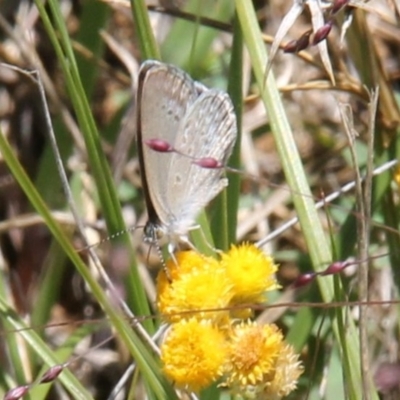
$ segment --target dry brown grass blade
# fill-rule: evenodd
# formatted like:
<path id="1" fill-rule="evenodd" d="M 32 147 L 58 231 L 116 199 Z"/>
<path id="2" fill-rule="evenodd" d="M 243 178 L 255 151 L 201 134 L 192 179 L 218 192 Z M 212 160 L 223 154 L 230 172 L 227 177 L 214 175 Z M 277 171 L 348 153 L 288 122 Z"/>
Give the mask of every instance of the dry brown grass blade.
<path id="1" fill-rule="evenodd" d="M 325 23 L 324 14 L 319 1 L 309 1 L 307 3 L 310 10 L 313 29 L 316 33 Z M 332 65 L 328 51 L 327 42 L 328 41 L 324 40 L 319 42 L 317 46 L 322 62 L 331 82 L 334 87 L 335 85 L 335 79 L 333 71 Z"/>
<path id="2" fill-rule="evenodd" d="M 283 19 L 275 36 L 272 45 L 269 56 L 269 60 L 265 71 L 264 82 L 266 82 L 270 69 L 275 58 L 277 52 L 283 40 L 287 33 L 303 10 L 304 8 L 303 1 L 295 0 L 292 7 Z"/>

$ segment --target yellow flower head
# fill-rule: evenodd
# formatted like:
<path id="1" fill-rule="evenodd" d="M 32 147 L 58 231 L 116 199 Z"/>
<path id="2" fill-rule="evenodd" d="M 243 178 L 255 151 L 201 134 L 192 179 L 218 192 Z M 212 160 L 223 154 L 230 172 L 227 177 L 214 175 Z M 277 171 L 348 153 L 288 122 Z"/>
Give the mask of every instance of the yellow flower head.
<path id="1" fill-rule="evenodd" d="M 221 376 L 226 359 L 226 343 L 224 334 L 216 328 L 208 321 L 199 321 L 196 319 L 189 319 L 172 325 L 171 329 L 161 347 L 161 358 L 163 365 L 163 369 L 168 378 L 175 382 L 179 387 L 196 392 L 207 387 L 214 382 Z"/>
<path id="2" fill-rule="evenodd" d="M 174 281 L 181 276 L 193 271 L 193 270 L 206 268 L 206 266 L 211 267 L 218 265 L 218 261 L 211 257 L 205 256 L 197 252 L 191 250 L 189 251 L 179 251 L 174 255 L 175 259 L 169 259 L 166 264 L 166 268 L 168 275 L 167 277 L 164 268 L 160 273 L 158 279 L 164 281 L 167 285 L 170 281 Z"/>
<path id="3" fill-rule="evenodd" d="M 226 379 L 224 385 L 228 386 L 235 392 L 240 394 L 261 392 L 272 379 L 275 373 L 275 368 L 283 338 L 282 334 L 275 325 L 259 325 L 254 322 L 248 322 L 237 325 L 232 328 L 232 334 L 230 340 L 227 369 L 225 375 Z"/>
<path id="4" fill-rule="evenodd" d="M 171 282 L 166 278 L 165 273 L 161 274 L 158 280 L 158 309 L 168 321 L 175 322 L 183 318 L 188 318 L 192 317 L 222 321 L 228 317 L 228 312 L 227 308 L 232 297 L 231 283 L 217 261 L 211 258 L 199 256 L 193 252 L 178 253 L 177 261 L 179 265 L 168 265 L 169 271 L 171 271 Z"/>
<path id="5" fill-rule="evenodd" d="M 277 400 L 288 395 L 291 392 L 296 389 L 299 376 L 303 373 L 303 367 L 298 359 L 299 355 L 294 352 L 293 346 L 283 342 L 280 350 L 275 369 L 276 369 L 275 374 L 270 384 L 267 385 L 263 393 L 267 399 L 273 400 Z"/>
<path id="6" fill-rule="evenodd" d="M 228 276 L 231 280 L 233 284 L 234 297 L 233 302 L 234 304 L 249 302 L 261 302 L 265 300 L 265 291 L 273 290 L 279 288 L 274 275 L 277 270 L 277 265 L 275 265 L 272 258 L 264 254 L 261 250 L 250 244 L 244 244 L 240 246 L 232 246 L 227 253 L 222 255 L 221 263 L 224 267 Z"/>

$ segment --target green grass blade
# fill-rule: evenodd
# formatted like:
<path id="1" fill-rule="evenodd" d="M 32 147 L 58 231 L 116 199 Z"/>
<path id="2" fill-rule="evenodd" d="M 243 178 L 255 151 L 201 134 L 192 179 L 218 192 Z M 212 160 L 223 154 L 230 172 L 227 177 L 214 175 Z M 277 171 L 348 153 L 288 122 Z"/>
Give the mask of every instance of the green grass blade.
<path id="1" fill-rule="evenodd" d="M 293 193 L 293 199 L 314 268 L 319 271 L 332 260 L 331 250 L 320 222 L 315 208 L 296 145 L 293 139 L 291 128 L 288 122 L 273 75 L 269 74 L 264 90 L 264 69 L 268 62 L 265 46 L 261 38 L 261 34 L 252 2 L 248 0 L 236 1 L 237 10 L 243 31 L 245 42 L 249 51 L 255 76 L 261 92 L 261 96 L 269 115 L 271 125 L 277 148 L 287 181 Z M 361 398 L 360 387 L 360 351 L 357 330 L 352 322 L 348 321 L 344 335 L 349 355 L 349 362 L 350 368 L 345 372 L 348 380 L 350 397 L 355 399 Z M 330 302 L 334 297 L 333 282 L 331 278 L 325 277 L 318 280 L 322 296 L 325 302 Z M 336 336 L 339 342 L 341 341 L 341 333 L 338 328 L 337 321 L 333 320 L 332 324 Z M 371 399 L 377 399 L 377 395 L 371 392 Z"/>
<path id="2" fill-rule="evenodd" d="M 109 317 L 114 327 L 129 350 L 147 381 L 159 399 L 164 399 L 167 393 L 171 399 L 175 398 L 175 394 L 161 373 L 158 364 L 139 338 L 113 304 L 110 303 L 105 293 L 76 252 L 74 248 L 60 226 L 53 218 L 46 205 L 16 158 L 4 135 L 0 133 L 0 150 L 6 163 L 16 180 L 24 191 L 32 205 L 40 215 L 44 218 L 46 225 L 89 286 L 93 294 L 106 313 Z"/>
<path id="3" fill-rule="evenodd" d="M 89 162 L 92 170 L 109 233 L 113 234 L 124 231 L 125 227 L 120 206 L 109 167 L 101 146 L 100 138 L 91 111 L 81 79 L 77 64 L 68 33 L 58 3 L 54 1 L 49 2 L 53 19 L 49 15 L 47 10 L 40 1 L 36 1 L 40 14 L 54 48 L 63 71 L 70 97 L 85 141 Z M 143 315 L 150 315 L 150 310 L 137 268 L 134 254 L 131 247 L 128 234 L 118 236 L 115 240 L 124 244 L 130 251 L 130 262 L 129 275 L 125 281 L 130 305 L 136 314 Z M 152 321 L 148 320 L 143 322 L 149 331 L 153 330 Z"/>
<path id="4" fill-rule="evenodd" d="M 137 36 L 143 59 L 153 59 L 160 60 L 160 54 L 152 31 L 146 6 L 146 2 L 143 0 L 131 0 L 131 5 L 133 20 L 135 24 Z"/>

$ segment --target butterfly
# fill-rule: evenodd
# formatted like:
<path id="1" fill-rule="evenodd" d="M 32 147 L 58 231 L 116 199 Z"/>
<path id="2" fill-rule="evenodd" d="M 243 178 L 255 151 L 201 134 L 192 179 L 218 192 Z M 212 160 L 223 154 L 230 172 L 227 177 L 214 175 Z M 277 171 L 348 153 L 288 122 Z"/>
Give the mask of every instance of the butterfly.
<path id="1" fill-rule="evenodd" d="M 152 60 L 142 63 L 139 73 L 136 101 L 136 117 L 137 147 L 143 188 L 148 215 L 148 221 L 144 230 L 145 241 L 157 244 L 187 242 L 188 231 L 194 227 L 196 218 L 200 211 L 228 185 L 223 168 L 209 168 L 199 165 L 196 160 L 214 160 L 220 166 L 225 165 L 232 151 L 237 135 L 237 127 L 236 118 L 231 100 L 225 92 L 215 89 L 210 89 L 200 83 L 193 81 L 189 75 L 175 66 Z M 159 152 L 154 150 L 148 143 L 156 140 L 169 144 L 171 151 Z"/>

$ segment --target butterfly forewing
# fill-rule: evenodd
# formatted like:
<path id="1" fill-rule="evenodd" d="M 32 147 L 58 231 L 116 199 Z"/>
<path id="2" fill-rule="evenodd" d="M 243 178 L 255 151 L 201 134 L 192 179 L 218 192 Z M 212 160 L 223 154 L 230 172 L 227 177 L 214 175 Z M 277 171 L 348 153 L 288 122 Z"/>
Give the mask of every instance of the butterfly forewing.
<path id="1" fill-rule="evenodd" d="M 197 99 L 197 90 L 192 80 L 188 79 L 186 74 L 171 66 L 154 61 L 148 61 L 142 64 L 139 75 L 138 84 L 136 112 L 136 122 L 138 153 L 147 208 L 150 222 L 157 224 L 159 219 L 163 217 L 167 211 L 164 195 L 168 189 L 167 174 L 167 167 L 170 157 L 170 153 L 158 153 L 145 146 L 144 141 L 151 139 L 161 139 L 173 144 L 180 123 L 186 112 L 186 108 Z"/>

